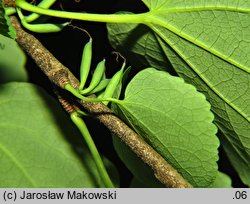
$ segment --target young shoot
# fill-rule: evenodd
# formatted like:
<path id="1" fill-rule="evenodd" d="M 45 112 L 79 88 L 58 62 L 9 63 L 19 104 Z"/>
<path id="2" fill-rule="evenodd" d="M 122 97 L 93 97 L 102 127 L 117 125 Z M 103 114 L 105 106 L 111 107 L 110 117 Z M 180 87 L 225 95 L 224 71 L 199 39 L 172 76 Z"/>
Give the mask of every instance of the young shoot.
<path id="1" fill-rule="evenodd" d="M 53 24 L 49 23 L 39 24 L 30 24 L 26 22 L 26 20 L 21 11 L 18 7 L 17 10 L 17 12 L 23 26 L 27 29 L 33 32 L 41 33 L 45 33 L 58 32 L 62 30 L 63 28 L 69 24 L 68 22 L 61 24 Z"/>

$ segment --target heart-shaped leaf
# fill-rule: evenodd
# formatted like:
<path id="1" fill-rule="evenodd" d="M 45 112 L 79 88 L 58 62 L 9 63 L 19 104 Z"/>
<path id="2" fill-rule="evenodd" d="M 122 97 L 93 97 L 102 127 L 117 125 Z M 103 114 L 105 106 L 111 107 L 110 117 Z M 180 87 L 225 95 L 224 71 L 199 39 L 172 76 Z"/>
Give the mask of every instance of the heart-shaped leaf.
<path id="1" fill-rule="evenodd" d="M 217 149 L 219 145 L 219 140 L 215 135 L 217 130 L 216 126 L 212 123 L 214 117 L 210 110 L 210 105 L 206 100 L 203 94 L 197 92 L 194 86 L 187 84 L 180 78 L 172 76 L 165 72 L 156 70 L 151 67 L 140 72 L 132 80 L 126 88 L 124 99 L 117 104 L 121 112 L 117 113 L 121 116 L 159 153 L 177 169 L 192 185 L 202 187 L 207 186 L 212 183 L 216 176 L 217 172 L 217 165 L 216 161 L 218 160 Z"/>
<path id="2" fill-rule="evenodd" d="M 9 187 L 66 187 L 98 187 L 100 182 L 97 170 L 92 158 L 82 140 L 81 136 L 70 120 L 54 100 L 40 88 L 32 84 L 11 82 L 0 86 L 0 145 L 0 187 L 4 188 Z M 85 149 L 78 147 L 83 145 Z"/>
<path id="3" fill-rule="evenodd" d="M 245 184 L 250 185 L 250 103 L 250 54 L 250 1 L 246 0 L 233 1 L 223 0 L 222 1 L 212 0 L 202 1 L 204 0 L 190 1 L 183 0 L 177 1 L 153 0 L 141 0 L 149 7 L 149 13 L 141 22 L 148 26 L 152 31 L 140 32 L 142 27 L 145 31 L 145 27 L 141 26 L 131 25 L 109 24 L 110 40 L 114 47 L 118 48 L 125 56 L 130 57 L 131 62 L 136 61 L 136 66 L 139 62 L 141 65 L 152 66 L 169 71 L 169 61 L 177 73 L 188 82 L 196 86 L 198 90 L 204 93 L 212 106 L 212 110 L 215 114 L 215 122 L 224 135 L 221 138 L 222 144 L 231 162 Z M 126 53 L 131 52 L 127 56 Z"/>

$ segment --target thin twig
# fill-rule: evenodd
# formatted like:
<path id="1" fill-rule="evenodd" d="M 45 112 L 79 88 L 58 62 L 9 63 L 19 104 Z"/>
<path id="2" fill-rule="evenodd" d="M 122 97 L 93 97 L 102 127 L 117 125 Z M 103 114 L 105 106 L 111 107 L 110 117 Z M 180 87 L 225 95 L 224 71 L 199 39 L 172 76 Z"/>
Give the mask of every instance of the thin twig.
<path id="1" fill-rule="evenodd" d="M 84 101 L 79 101 L 82 105 L 89 113 L 93 115 L 101 122 L 112 132 L 122 140 L 125 144 L 129 146 L 132 151 L 138 156 L 147 164 L 151 167 L 155 175 L 158 179 L 160 181 L 168 187 L 174 187 L 178 188 L 185 187 L 192 187 L 170 164 L 166 162 L 162 156 L 160 155 L 150 146 L 138 135 L 122 121 L 116 116 L 113 113 L 109 108 L 101 103 L 88 103 Z M 12 25 L 15 27 L 17 35 L 16 40 L 19 44 L 33 59 L 40 68 L 48 77 L 52 82 L 62 88 L 68 83 L 76 88 L 79 86 L 79 82 L 69 70 L 69 69 L 62 65 L 40 42 L 33 36 L 24 31 L 21 26 L 17 18 L 12 15 L 11 20 Z"/>
<path id="2" fill-rule="evenodd" d="M 3 0 L 3 5 L 6 7 L 15 7 L 16 3 L 16 0 Z"/>

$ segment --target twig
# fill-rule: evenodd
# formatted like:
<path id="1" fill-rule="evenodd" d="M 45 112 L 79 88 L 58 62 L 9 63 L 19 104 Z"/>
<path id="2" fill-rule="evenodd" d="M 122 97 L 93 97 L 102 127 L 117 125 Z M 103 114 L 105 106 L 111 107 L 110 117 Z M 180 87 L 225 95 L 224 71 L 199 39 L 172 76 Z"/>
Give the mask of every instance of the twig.
<path id="1" fill-rule="evenodd" d="M 6 7 L 15 7 L 16 3 L 16 0 L 3 0 L 3 5 Z"/>
<path id="2" fill-rule="evenodd" d="M 112 132 L 121 139 L 124 143 L 128 145 L 133 152 L 138 156 L 147 164 L 151 167 L 155 175 L 158 179 L 160 181 L 168 187 L 182 188 L 185 187 L 192 187 L 171 165 L 167 163 L 163 157 L 162 157 L 138 135 L 116 116 L 113 113 L 109 108 L 101 103 L 88 103 L 84 101 L 79 101 L 82 105 L 89 113 L 93 115 L 101 122 Z M 23 30 L 17 18 L 12 15 L 11 20 L 12 25 L 15 27 L 17 35 L 16 40 L 19 44 L 33 59 L 36 63 L 52 82 L 62 88 L 69 82 L 73 87 L 77 88 L 79 86 L 79 82 L 70 71 L 57 60 L 35 37 L 28 33 Z"/>

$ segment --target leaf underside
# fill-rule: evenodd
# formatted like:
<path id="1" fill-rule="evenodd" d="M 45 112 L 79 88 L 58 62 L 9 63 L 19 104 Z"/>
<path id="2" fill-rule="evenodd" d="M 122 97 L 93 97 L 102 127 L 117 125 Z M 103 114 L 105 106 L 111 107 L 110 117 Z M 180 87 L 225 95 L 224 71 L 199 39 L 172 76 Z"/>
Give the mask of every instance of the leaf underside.
<path id="1" fill-rule="evenodd" d="M 148 17 L 143 23 L 147 25 L 151 30 L 145 33 L 140 33 L 140 29 L 141 25 L 129 25 L 109 24 L 108 27 L 110 40 L 113 46 L 119 50 L 133 62 L 137 60 L 143 66 L 154 66 L 159 69 L 170 70 L 169 61 L 177 73 L 187 82 L 196 86 L 198 90 L 204 93 L 212 106 L 212 110 L 215 115 L 215 122 L 223 134 L 221 138 L 222 144 L 231 162 L 245 184 L 250 185 L 250 92 L 250 1 L 246 0 L 221 0 L 223 1 L 211 0 L 187 1 L 143 0 L 150 10 Z M 133 56 L 131 52 L 136 54 L 136 60 Z M 129 38 L 131 45 L 126 44 Z"/>
<path id="2" fill-rule="evenodd" d="M 14 188 L 21 187 L 87 187 L 99 187 L 99 178 L 93 161 L 88 151 L 79 147 L 83 144 L 79 133 L 72 124 L 69 119 L 56 102 L 40 88 L 32 84 L 12 82 L 0 86 L 0 130 L 0 187 L 5 188 L 10 187 Z M 75 140 L 79 144 L 78 148 L 71 142 Z"/>
<path id="3" fill-rule="evenodd" d="M 185 83 L 181 78 L 174 77 L 165 72 L 156 70 L 152 68 L 148 68 L 138 73 L 127 86 L 125 93 L 125 98 L 118 105 L 120 111 L 120 115 L 159 153 L 168 161 L 193 185 L 197 187 L 205 187 L 212 183 L 216 176 L 218 155 L 217 149 L 219 145 L 219 141 L 215 135 L 217 130 L 216 126 L 212 123 L 213 119 L 213 115 L 210 111 L 210 106 L 203 94 L 197 92 L 193 86 Z"/>

